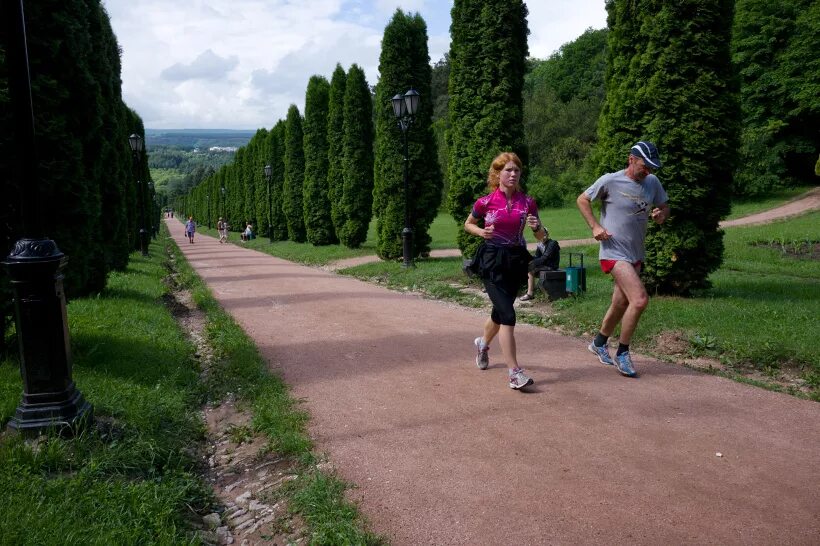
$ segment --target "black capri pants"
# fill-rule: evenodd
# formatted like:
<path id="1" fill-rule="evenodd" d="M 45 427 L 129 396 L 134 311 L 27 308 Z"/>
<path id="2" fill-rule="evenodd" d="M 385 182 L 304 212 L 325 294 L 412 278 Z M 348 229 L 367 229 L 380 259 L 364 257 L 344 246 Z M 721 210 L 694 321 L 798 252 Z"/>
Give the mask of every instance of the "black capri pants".
<path id="1" fill-rule="evenodd" d="M 512 326 L 516 325 L 516 314 L 514 308 L 514 302 L 522 285 L 517 279 L 502 279 L 497 282 L 487 279 L 483 279 L 484 286 L 493 305 L 491 315 L 491 319 L 494 323 L 503 325 Z"/>
<path id="2" fill-rule="evenodd" d="M 516 315 L 513 304 L 522 285 L 526 282 L 528 264 L 533 259 L 525 247 L 503 247 L 484 242 L 479 248 L 474 259 L 474 271 L 480 275 L 489 297 L 493 305 L 491 320 L 497 324 L 512 326 L 516 325 Z"/>

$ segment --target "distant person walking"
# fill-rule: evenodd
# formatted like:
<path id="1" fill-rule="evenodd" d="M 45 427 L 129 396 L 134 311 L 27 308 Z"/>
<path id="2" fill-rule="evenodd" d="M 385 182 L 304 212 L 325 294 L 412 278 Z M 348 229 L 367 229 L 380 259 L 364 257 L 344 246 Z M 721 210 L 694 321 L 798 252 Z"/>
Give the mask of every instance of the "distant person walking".
<path id="1" fill-rule="evenodd" d="M 662 166 L 657 147 L 651 142 L 639 141 L 631 148 L 626 169 L 603 175 L 591 186 L 579 195 L 576 201 L 578 208 L 592 231 L 593 237 L 600 242 L 599 258 L 602 271 L 613 276 L 614 286 L 611 303 L 603 319 L 599 332 L 587 348 L 598 357 L 602 364 L 615 365 L 623 376 L 633 377 L 637 376 L 629 352 L 629 345 L 641 315 L 648 304 L 648 295 L 639 275 L 645 255 L 645 237 L 649 218 L 661 225 L 670 215 L 667 193 L 653 172 Z M 619 322 L 621 326 L 616 361 L 611 358 L 607 343 Z M 600 223 L 595 218 L 591 203 L 596 200 L 601 200 Z"/>
<path id="2" fill-rule="evenodd" d="M 227 223 L 220 216 L 218 221 L 217 226 L 219 237 L 219 243 L 223 243 L 227 242 Z"/>
<path id="3" fill-rule="evenodd" d="M 526 283 L 528 265 L 532 258 L 527 250 L 523 232 L 525 226 L 531 228 L 540 242 L 547 234 L 539 219 L 537 207 L 534 199 L 524 194 L 520 186 L 522 162 L 515 153 L 506 152 L 499 155 L 493 160 L 488 173 L 488 186 L 490 193 L 476 201 L 464 224 L 464 230 L 471 234 L 484 239 L 474 257 L 473 269 L 481 278 L 493 306 L 491 314 L 484 324 L 483 336 L 475 338 L 474 343 L 477 351 L 476 364 L 481 371 L 489 367 L 488 351 L 492 340 L 499 334 L 502 353 L 508 366 L 509 387 L 517 390 L 532 384 L 533 380 L 524 373 L 517 360 L 514 332 L 516 321 L 514 302 L 522 285 Z M 478 225 L 480 220 L 484 221 L 484 228 Z"/>
<path id="4" fill-rule="evenodd" d="M 190 243 L 193 244 L 194 242 L 194 236 L 196 229 L 196 223 L 190 215 L 185 225 L 185 233 L 188 238 Z"/>

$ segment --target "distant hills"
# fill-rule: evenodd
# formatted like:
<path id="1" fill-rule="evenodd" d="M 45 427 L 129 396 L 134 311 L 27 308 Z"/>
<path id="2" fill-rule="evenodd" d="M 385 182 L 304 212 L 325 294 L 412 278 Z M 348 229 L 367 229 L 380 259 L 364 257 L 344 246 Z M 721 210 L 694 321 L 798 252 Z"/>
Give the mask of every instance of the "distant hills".
<path id="1" fill-rule="evenodd" d="M 146 147 L 149 151 L 152 147 L 163 146 L 169 146 L 190 149 L 196 148 L 207 149 L 214 146 L 221 147 L 241 147 L 247 144 L 257 130 L 206 129 L 145 129 Z"/>

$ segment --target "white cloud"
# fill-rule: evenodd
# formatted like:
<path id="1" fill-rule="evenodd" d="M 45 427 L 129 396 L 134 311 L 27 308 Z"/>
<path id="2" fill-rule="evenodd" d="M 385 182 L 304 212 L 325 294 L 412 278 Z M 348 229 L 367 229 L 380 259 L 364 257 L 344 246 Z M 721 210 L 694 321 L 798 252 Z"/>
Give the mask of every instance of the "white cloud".
<path id="1" fill-rule="evenodd" d="M 310 75 L 319 74 L 329 78 L 338 61 L 346 70 L 353 62 L 364 68 L 369 84 L 376 84 L 382 31 L 397 8 L 420 13 L 428 25 L 430 59 L 435 63 L 449 48 L 450 0 L 189 0 L 180 3 L 163 0 L 103 0 L 123 52 L 123 92 L 126 103 L 137 111 L 148 128 L 248 128 L 270 127 L 285 116 L 291 102 L 303 110 L 304 94 Z M 530 55 L 543 58 L 582 33 L 587 27 L 602 28 L 605 24 L 604 0 L 537 0 L 529 3 Z"/>
<path id="2" fill-rule="evenodd" d="M 194 61 L 187 65 L 178 63 L 164 69 L 160 74 L 161 79 L 173 81 L 181 81 L 193 79 L 218 80 L 222 79 L 233 69 L 238 65 L 238 56 L 232 55 L 228 58 L 223 58 L 215 54 L 211 49 L 207 49 L 198 56 Z"/>
<path id="3" fill-rule="evenodd" d="M 530 30 L 529 51 L 531 57 L 546 58 L 556 51 L 560 46 L 573 40 L 579 36 L 588 28 L 600 29 L 606 26 L 605 0 L 537 0 L 527 2 L 529 12 L 528 25 Z"/>

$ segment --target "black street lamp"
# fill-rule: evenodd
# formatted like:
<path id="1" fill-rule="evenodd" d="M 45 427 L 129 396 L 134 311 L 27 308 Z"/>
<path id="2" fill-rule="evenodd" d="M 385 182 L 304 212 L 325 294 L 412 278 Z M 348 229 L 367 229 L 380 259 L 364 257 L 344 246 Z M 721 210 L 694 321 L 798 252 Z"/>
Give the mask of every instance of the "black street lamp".
<path id="1" fill-rule="evenodd" d="M 34 123 L 23 0 L 9 0 L 0 4 L 7 35 L 6 60 L 10 107 L 14 121 L 12 145 L 17 147 L 11 175 L 16 179 L 21 195 L 22 237 L 3 262 L 7 269 L 14 299 L 16 332 L 18 341 L 23 392 L 21 400 L 8 424 L 9 429 L 32 435 L 53 429 L 63 434 L 72 434 L 88 426 L 93 421 L 93 409 L 73 383 L 66 307 L 62 281 L 67 259 L 54 241 L 44 236 L 37 162 L 35 156 Z"/>
<path id="2" fill-rule="evenodd" d="M 139 233 L 141 254 L 148 257 L 148 251 L 147 232 L 145 226 L 145 202 L 144 189 L 140 180 L 139 174 L 139 163 L 143 147 L 143 141 L 140 135 L 134 133 L 128 137 L 129 143 L 132 153 L 132 163 L 134 168 L 134 172 L 137 173 L 137 188 L 139 195 L 139 201 L 138 205 L 140 209 L 140 228 Z"/>
<path id="3" fill-rule="evenodd" d="M 210 216 L 210 194 L 206 192 L 206 209 L 207 211 L 206 216 L 206 220 L 208 229 L 212 228 L 211 227 Z"/>
<path id="4" fill-rule="evenodd" d="M 156 199 L 156 195 L 153 182 L 150 179 L 148 182 L 149 192 L 151 196 L 151 209 L 149 218 L 151 230 L 151 239 L 156 240 L 158 233 L 158 224 L 156 216 L 157 211 L 158 211 Z"/>
<path id="5" fill-rule="evenodd" d="M 407 132 L 411 125 L 417 112 L 420 101 L 420 94 L 412 88 L 403 95 L 397 94 L 391 100 L 393 111 L 403 135 L 403 175 L 405 218 L 405 224 L 402 232 L 403 264 L 404 268 L 414 267 L 412 255 L 413 235 L 409 204 L 410 198 L 408 176 L 408 149 Z"/>
<path id="6" fill-rule="evenodd" d="M 269 239 L 272 244 L 273 241 L 273 236 L 271 216 L 272 215 L 271 206 L 271 189 L 272 169 L 271 165 L 266 165 L 264 168 L 264 173 L 266 178 L 267 184 L 267 191 L 268 213 L 268 227 Z"/>
<path id="7" fill-rule="evenodd" d="M 222 202 L 222 214 L 223 222 L 225 225 L 225 231 L 227 235 L 227 227 L 226 204 L 226 189 L 223 185 L 221 188 Z"/>

